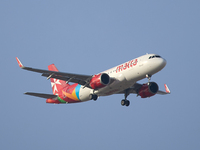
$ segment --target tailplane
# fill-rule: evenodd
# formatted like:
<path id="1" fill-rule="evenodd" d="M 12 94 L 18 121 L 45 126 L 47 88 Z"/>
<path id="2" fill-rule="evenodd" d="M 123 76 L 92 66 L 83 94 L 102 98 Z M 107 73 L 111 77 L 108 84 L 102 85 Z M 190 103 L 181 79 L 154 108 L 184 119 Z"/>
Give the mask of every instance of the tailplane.
<path id="1" fill-rule="evenodd" d="M 70 84 L 65 83 L 67 82 L 65 81 L 53 78 L 50 78 L 52 88 L 54 96 L 55 95 L 59 95 L 59 93 L 61 93 L 63 88 L 64 88 Z M 48 70 L 53 71 L 59 72 L 55 65 L 53 64 L 52 64 L 48 66 Z"/>

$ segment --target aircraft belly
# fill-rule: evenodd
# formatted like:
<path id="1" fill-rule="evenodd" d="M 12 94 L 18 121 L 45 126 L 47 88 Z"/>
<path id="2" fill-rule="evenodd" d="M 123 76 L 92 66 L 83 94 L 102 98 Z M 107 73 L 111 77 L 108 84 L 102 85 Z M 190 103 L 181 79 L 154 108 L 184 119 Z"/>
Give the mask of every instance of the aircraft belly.
<path id="1" fill-rule="evenodd" d="M 105 96 L 114 94 L 124 90 L 125 89 L 129 88 L 132 84 L 133 86 L 133 83 L 126 81 L 121 82 L 119 81 L 114 81 L 113 83 L 105 87 L 98 90 L 94 91 L 96 95 L 97 94 L 99 96 Z"/>

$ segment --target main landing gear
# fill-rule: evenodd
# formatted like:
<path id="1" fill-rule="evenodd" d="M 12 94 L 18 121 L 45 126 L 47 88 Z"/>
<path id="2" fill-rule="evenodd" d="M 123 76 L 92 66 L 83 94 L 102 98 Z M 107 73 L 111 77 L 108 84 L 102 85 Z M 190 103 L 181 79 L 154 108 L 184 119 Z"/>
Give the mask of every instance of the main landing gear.
<path id="1" fill-rule="evenodd" d="M 98 97 L 96 94 L 90 94 L 89 98 L 92 100 L 96 101 Z"/>
<path id="2" fill-rule="evenodd" d="M 126 97 L 130 94 L 130 90 L 128 89 L 126 90 L 125 91 L 124 95 L 125 97 L 126 98 L 122 100 L 121 103 L 122 106 L 129 106 L 130 105 L 130 101 L 126 99 L 128 98 Z"/>
<path id="3" fill-rule="evenodd" d="M 130 93 L 130 89 L 128 89 L 124 91 L 124 93 L 125 99 L 121 100 L 121 105 L 124 106 L 129 106 L 130 105 L 130 101 L 126 99 L 128 98 L 127 97 Z M 146 74 L 146 78 L 148 79 L 148 85 L 149 85 L 151 78 L 152 75 L 148 74 Z"/>
<path id="4" fill-rule="evenodd" d="M 129 106 L 130 105 L 130 101 L 125 99 L 121 101 L 121 105 L 124 106 Z"/>

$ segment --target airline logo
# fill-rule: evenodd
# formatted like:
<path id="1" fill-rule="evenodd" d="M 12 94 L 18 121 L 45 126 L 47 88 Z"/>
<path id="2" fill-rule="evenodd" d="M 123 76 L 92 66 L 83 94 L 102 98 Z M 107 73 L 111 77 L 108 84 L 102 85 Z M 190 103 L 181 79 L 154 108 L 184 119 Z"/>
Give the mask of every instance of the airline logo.
<path id="1" fill-rule="evenodd" d="M 136 59 L 132 60 L 117 67 L 116 72 L 116 73 L 127 69 L 131 67 L 136 66 L 138 61 L 139 60 Z"/>
<path id="2" fill-rule="evenodd" d="M 58 95 L 58 90 L 59 92 L 58 88 L 59 84 L 60 86 L 61 84 L 59 79 L 53 79 L 55 78 L 51 79 L 51 85 L 53 90 L 53 94 L 56 95 Z"/>

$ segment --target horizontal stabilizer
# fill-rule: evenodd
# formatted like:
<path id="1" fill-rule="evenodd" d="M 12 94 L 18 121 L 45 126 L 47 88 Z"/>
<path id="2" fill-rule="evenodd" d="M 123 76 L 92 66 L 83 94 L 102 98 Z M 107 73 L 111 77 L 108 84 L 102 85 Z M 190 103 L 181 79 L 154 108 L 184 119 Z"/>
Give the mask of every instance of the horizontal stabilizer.
<path id="1" fill-rule="evenodd" d="M 27 92 L 23 94 L 39 97 L 42 98 L 50 99 L 48 98 L 55 99 L 57 98 L 57 95 L 50 94 L 36 93 L 31 92 Z"/>

